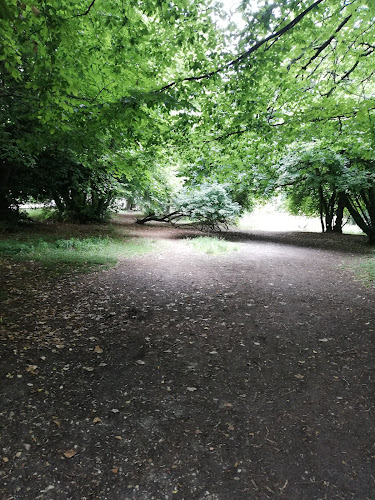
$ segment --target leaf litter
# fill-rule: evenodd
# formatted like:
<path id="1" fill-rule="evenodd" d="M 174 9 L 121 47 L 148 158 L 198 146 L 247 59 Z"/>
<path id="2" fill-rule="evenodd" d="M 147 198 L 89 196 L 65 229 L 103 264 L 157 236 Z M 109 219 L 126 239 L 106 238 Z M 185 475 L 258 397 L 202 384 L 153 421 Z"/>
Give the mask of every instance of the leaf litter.
<path id="1" fill-rule="evenodd" d="M 319 235 L 310 249 L 300 234 L 290 246 L 279 235 L 230 234 L 242 244 L 236 255 L 216 257 L 193 255 L 176 235 L 185 236 L 186 230 L 128 227 L 152 237 L 159 234 L 170 239 L 161 258 L 147 255 L 130 264 L 125 261 L 115 269 L 83 276 L 68 275 L 47 279 L 32 263 L 25 276 L 20 280 L 21 266 L 5 270 L 4 280 L 9 292 L 0 329 L 0 342 L 4 356 L 0 357 L 2 444 L 2 470 L 0 474 L 0 492 L 4 497 L 49 499 L 52 484 L 54 498 L 81 497 L 111 499 L 121 494 L 129 499 L 174 497 L 218 500 L 283 497 L 304 498 L 342 498 L 345 492 L 358 498 L 372 498 L 374 467 L 372 441 L 374 394 L 371 378 L 373 363 L 373 291 L 352 280 L 348 272 L 337 266 L 337 256 L 330 249 L 319 248 Z"/>

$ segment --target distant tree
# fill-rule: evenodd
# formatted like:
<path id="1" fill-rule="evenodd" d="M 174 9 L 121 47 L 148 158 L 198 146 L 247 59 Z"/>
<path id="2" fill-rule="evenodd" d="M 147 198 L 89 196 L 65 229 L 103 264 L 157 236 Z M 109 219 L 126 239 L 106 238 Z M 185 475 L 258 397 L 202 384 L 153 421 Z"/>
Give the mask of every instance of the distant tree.
<path id="1" fill-rule="evenodd" d="M 321 146 L 320 144 L 300 144 L 282 158 L 276 167 L 278 177 L 276 185 L 284 191 L 287 197 L 288 205 L 292 212 L 308 215 L 319 215 L 323 232 L 342 232 L 343 217 L 345 205 L 340 177 L 345 174 L 346 160 L 344 156 Z"/>
<path id="2" fill-rule="evenodd" d="M 375 160 L 371 159 L 371 151 L 362 152 L 353 150 L 342 151 L 338 153 L 317 143 L 314 144 L 300 144 L 281 159 L 276 168 L 278 179 L 276 185 L 285 192 L 293 212 L 301 212 L 307 215 L 319 214 L 323 232 L 342 232 L 344 213 L 345 209 L 353 220 L 368 237 L 369 244 L 375 243 Z"/>
<path id="3" fill-rule="evenodd" d="M 29 175 L 34 192 L 34 199 L 41 201 L 53 201 L 56 206 L 60 219 L 83 223 L 90 222 L 102 222 L 108 218 L 108 210 L 114 203 L 118 190 L 118 182 L 114 175 L 103 164 L 95 165 L 86 165 L 81 162 L 72 151 L 65 149 L 44 150 L 36 159 L 36 167 Z"/>

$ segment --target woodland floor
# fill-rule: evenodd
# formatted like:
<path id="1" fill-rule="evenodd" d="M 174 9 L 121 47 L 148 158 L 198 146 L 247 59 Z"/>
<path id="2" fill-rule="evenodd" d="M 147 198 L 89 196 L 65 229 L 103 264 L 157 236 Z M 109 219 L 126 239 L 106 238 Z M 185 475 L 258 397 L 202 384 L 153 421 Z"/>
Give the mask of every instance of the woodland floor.
<path id="1" fill-rule="evenodd" d="M 2 307 L 0 377 L 0 500 L 104 500 L 195 499 L 199 500 L 300 499 L 375 499 L 375 341 L 374 288 L 365 288 L 347 264 L 368 252 L 363 236 L 331 236 L 308 233 L 270 233 L 251 231 L 224 234 L 226 238 L 239 241 L 239 251 L 221 256 L 200 255 L 183 240 L 192 231 L 155 225 L 137 227 L 124 218 L 130 233 L 163 239 L 164 243 L 156 253 L 121 261 L 115 268 L 83 275 L 76 274 L 46 279 L 36 265 L 21 275 L 20 264 L 2 268 Z"/>

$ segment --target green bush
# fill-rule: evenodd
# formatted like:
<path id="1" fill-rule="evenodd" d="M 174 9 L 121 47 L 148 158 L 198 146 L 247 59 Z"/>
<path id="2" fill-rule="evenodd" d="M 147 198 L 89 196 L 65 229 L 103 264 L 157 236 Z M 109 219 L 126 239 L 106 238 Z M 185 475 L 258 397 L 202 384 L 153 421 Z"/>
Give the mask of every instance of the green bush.
<path id="1" fill-rule="evenodd" d="M 198 223 L 203 227 L 209 229 L 219 229 L 221 225 L 227 226 L 236 222 L 237 219 L 241 212 L 241 208 L 239 204 L 232 201 L 224 185 L 216 184 L 202 184 L 201 186 L 191 189 L 182 191 L 177 198 L 175 202 L 177 210 L 187 215 L 193 221 Z"/>

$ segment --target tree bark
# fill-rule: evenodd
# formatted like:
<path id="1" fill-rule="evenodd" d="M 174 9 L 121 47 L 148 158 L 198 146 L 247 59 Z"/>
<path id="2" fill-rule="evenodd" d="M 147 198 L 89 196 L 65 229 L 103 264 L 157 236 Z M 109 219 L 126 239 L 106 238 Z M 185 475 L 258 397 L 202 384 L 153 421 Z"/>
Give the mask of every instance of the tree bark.
<path id="1" fill-rule="evenodd" d="M 162 214 L 160 215 L 150 214 L 141 219 L 137 219 L 135 223 L 142 224 L 152 221 L 171 223 L 175 220 L 177 220 L 185 216 L 186 214 L 177 211 L 169 214 Z"/>
<path id="2" fill-rule="evenodd" d="M 343 221 L 345 205 L 345 198 L 343 194 L 344 193 L 339 193 L 338 198 L 338 206 L 336 210 L 336 218 L 335 223 L 333 227 L 333 232 L 342 234 Z"/>
<path id="3" fill-rule="evenodd" d="M 370 226 L 363 218 L 353 205 L 351 201 L 347 195 L 345 195 L 345 205 L 353 219 L 360 229 L 367 235 L 369 244 L 374 245 L 375 243 L 375 225 Z"/>

